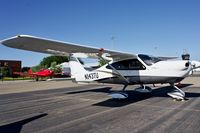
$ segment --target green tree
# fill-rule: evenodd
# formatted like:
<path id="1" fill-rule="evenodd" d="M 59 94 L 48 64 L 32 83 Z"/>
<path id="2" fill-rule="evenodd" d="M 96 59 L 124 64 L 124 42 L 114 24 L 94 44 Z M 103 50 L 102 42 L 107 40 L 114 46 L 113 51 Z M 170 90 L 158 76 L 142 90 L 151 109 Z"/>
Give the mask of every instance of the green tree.
<path id="1" fill-rule="evenodd" d="M 100 67 L 108 63 L 108 61 L 101 59 L 99 59 L 98 63 L 99 61 L 99 65 Z"/>
<path id="2" fill-rule="evenodd" d="M 62 56 L 50 56 L 43 58 L 44 59 L 40 62 L 40 66 L 43 66 L 45 68 L 49 68 L 50 67 L 52 62 L 56 62 L 56 66 L 58 64 L 60 64 L 64 62 L 68 62 L 68 60 L 69 62 L 68 57 Z"/>
<path id="3" fill-rule="evenodd" d="M 55 61 L 51 63 L 51 65 L 50 69 L 54 71 L 56 73 L 60 73 L 62 71 L 61 66 L 62 65 L 57 65 Z"/>
<path id="4" fill-rule="evenodd" d="M 6 67 L 1 67 L 1 72 L 0 73 L 4 76 L 9 76 L 10 74 L 9 73 L 9 69 Z"/>
<path id="5" fill-rule="evenodd" d="M 38 65 L 31 67 L 32 71 L 35 72 L 40 71 L 38 70 L 42 69 L 42 66 Z"/>
<path id="6" fill-rule="evenodd" d="M 68 62 L 69 61 L 68 57 L 64 56 L 47 56 L 49 57 L 44 57 L 40 63 L 39 65 L 32 67 L 32 71 L 34 72 L 38 71 L 43 68 L 47 69 L 48 68 L 52 67 L 52 69 L 57 69 L 54 71 L 59 71 L 59 68 L 54 67 L 58 64 L 60 64 L 64 62 Z"/>

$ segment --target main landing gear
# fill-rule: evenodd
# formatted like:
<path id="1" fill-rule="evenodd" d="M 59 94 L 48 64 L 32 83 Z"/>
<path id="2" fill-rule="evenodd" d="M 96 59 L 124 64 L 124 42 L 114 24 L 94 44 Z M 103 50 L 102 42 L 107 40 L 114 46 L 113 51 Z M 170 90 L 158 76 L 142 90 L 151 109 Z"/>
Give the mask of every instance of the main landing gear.
<path id="1" fill-rule="evenodd" d="M 171 84 L 171 85 L 175 90 L 166 94 L 170 95 L 169 96 L 176 100 L 180 101 L 187 100 L 187 98 L 185 96 L 185 92 L 184 92 L 179 88 L 173 84 Z"/>
<path id="2" fill-rule="evenodd" d="M 123 99 L 124 99 L 128 98 L 128 94 L 125 92 L 125 88 L 129 85 L 125 84 L 122 90 L 122 91 L 117 92 L 113 92 L 108 95 L 110 96 L 114 99 L 120 99 L 118 100 Z"/>
<path id="3" fill-rule="evenodd" d="M 174 99 L 174 100 L 181 101 L 187 100 L 187 98 L 185 96 L 185 92 L 183 91 L 179 88 L 173 84 L 169 84 L 176 90 L 174 90 L 171 92 L 167 93 L 167 95 L 168 95 Z M 125 90 L 128 85 L 124 85 L 123 89 L 122 90 L 122 91 L 117 92 L 113 92 L 108 95 L 110 96 L 114 99 L 124 99 L 128 98 L 128 93 L 125 92 Z M 152 92 L 152 89 L 150 87 L 143 85 L 141 85 L 141 87 L 135 89 L 135 91 L 142 93 L 143 93 L 147 94 Z"/>
<path id="4" fill-rule="evenodd" d="M 110 96 L 114 99 L 120 99 L 118 100 L 123 99 L 124 99 L 128 98 L 128 94 L 125 92 L 125 88 L 129 85 L 124 85 L 123 89 L 121 90 L 123 91 L 117 92 L 113 92 L 108 95 Z M 146 93 L 144 94 L 148 93 L 151 93 L 152 91 L 153 90 L 149 87 L 144 85 L 141 85 L 141 87 L 135 89 L 135 91 L 142 93 Z"/>

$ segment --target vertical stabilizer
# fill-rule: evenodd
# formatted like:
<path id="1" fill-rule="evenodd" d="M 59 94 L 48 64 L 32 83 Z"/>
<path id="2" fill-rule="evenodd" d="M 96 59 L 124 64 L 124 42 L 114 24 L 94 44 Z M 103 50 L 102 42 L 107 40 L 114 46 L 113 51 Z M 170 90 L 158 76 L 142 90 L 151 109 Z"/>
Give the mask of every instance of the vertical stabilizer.
<path id="1" fill-rule="evenodd" d="M 31 68 L 28 70 L 28 74 L 31 75 L 33 74 L 33 72 Z"/>
<path id="2" fill-rule="evenodd" d="M 71 78 L 74 78 L 77 82 L 80 81 L 84 81 L 85 80 L 84 75 L 89 72 L 86 70 L 85 69 L 78 59 L 78 58 L 72 55 L 71 54 L 69 63 L 71 74 Z"/>

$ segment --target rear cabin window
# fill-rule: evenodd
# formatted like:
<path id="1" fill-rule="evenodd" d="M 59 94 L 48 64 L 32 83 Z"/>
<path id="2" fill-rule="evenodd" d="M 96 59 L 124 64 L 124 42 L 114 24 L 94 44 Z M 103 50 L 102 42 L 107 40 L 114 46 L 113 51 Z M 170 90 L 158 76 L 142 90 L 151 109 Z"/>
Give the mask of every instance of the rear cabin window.
<path id="1" fill-rule="evenodd" d="M 140 64 L 142 63 L 140 62 L 136 59 L 129 59 L 131 60 L 126 60 L 117 62 L 110 64 L 117 70 L 145 70 L 146 69 L 144 65 Z M 108 69 L 112 69 L 109 65 L 105 67 Z"/>

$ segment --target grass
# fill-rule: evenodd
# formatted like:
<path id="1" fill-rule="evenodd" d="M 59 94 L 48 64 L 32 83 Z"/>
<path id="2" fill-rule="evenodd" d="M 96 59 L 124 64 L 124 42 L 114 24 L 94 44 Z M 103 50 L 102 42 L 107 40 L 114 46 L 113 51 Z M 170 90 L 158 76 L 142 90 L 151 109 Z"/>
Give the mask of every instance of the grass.
<path id="1" fill-rule="evenodd" d="M 21 80 L 33 80 L 33 78 L 27 77 L 19 77 L 15 78 L 11 77 L 5 77 L 4 76 L 3 81 L 8 81 Z M 2 79 L 1 78 L 1 80 L 2 80 Z"/>

